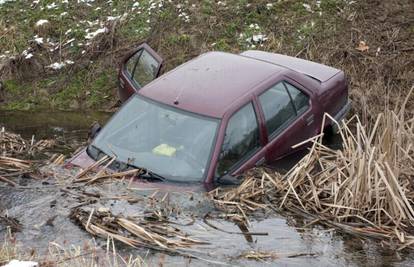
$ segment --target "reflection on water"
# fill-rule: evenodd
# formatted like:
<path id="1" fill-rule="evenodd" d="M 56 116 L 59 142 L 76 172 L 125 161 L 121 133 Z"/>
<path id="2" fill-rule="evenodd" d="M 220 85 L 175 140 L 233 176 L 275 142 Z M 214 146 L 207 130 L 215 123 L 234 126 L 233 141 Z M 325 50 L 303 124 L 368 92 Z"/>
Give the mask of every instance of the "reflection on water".
<path id="1" fill-rule="evenodd" d="M 347 235 L 342 235 L 331 229 L 315 226 L 304 229 L 303 226 L 310 222 L 298 218 L 270 213 L 263 218 L 253 219 L 249 231 L 254 232 L 268 233 L 268 235 L 256 235 L 245 237 L 237 225 L 221 219 L 208 219 L 218 230 L 203 222 L 203 215 L 214 211 L 211 204 L 203 193 L 191 198 L 182 194 L 172 194 L 169 202 L 179 205 L 184 214 L 196 216 L 195 223 L 182 229 L 193 237 L 208 241 L 211 244 L 195 247 L 205 259 L 228 263 L 233 266 L 389 266 L 414 266 L 414 254 L 409 252 L 398 252 L 382 248 L 380 244 L 374 240 L 363 240 Z M 42 185 L 40 181 L 34 181 L 33 187 L 37 185 L 43 189 L 19 190 L 8 187 L 0 187 L 0 210 L 7 209 L 10 216 L 18 218 L 23 225 L 23 231 L 17 234 L 17 239 L 27 247 L 41 249 L 47 247 L 48 242 L 52 242 L 81 245 L 92 237 L 68 219 L 69 209 L 72 204 L 59 189 Z M 89 126 L 95 121 L 104 123 L 111 114 L 103 113 L 49 112 L 6 112 L 0 111 L 0 125 L 29 138 L 34 135 L 38 138 L 59 138 L 65 142 L 79 145 L 86 141 Z M 126 254 L 131 253 L 141 255 L 149 265 L 179 266 L 191 264 L 198 266 L 215 265 L 208 262 L 152 252 L 142 249 L 136 250 L 119 245 L 119 250 Z M 136 214 L 140 209 L 139 204 L 133 204 L 123 201 L 106 202 L 113 210 L 121 213 L 125 216 Z M 271 252 L 278 256 L 268 261 L 252 261 L 239 256 L 249 251 Z M 300 152 L 274 164 L 274 168 L 287 169 L 300 159 L 305 153 Z M 114 184 L 104 189 L 113 194 L 120 194 L 127 186 Z M 98 244 L 106 245 L 106 241 L 97 239 Z M 0 227 L 0 236 L 5 235 L 5 230 Z M 341 145 L 333 139 L 331 146 Z"/>
<path id="2" fill-rule="evenodd" d="M 52 152 L 57 152 L 65 154 L 69 154 L 86 142 L 91 125 L 96 121 L 103 125 L 108 120 L 111 115 L 110 113 L 100 112 L 78 112 L 56 111 L 0 111 L 0 127 L 4 126 L 6 130 L 17 133 L 29 140 L 33 137 L 37 140 L 44 139 L 55 139 L 57 142 L 57 146 L 50 150 Z"/>
<path id="3" fill-rule="evenodd" d="M 37 139 L 50 138 L 55 136 L 74 135 L 80 135 L 80 133 L 87 134 L 89 128 L 94 121 L 102 123 L 107 121 L 111 114 L 103 112 L 78 112 L 56 111 L 0 111 L 0 126 L 6 126 L 7 130 L 13 131 L 18 133 L 25 137 L 30 139 L 33 134 Z"/>

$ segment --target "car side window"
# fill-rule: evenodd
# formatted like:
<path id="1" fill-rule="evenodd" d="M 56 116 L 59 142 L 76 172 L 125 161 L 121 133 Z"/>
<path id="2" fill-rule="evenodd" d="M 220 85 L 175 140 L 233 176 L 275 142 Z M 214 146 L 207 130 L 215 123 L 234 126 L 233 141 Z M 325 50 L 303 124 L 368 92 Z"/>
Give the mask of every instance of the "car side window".
<path id="1" fill-rule="evenodd" d="M 129 74 L 132 78 L 133 75 L 131 74 L 133 74 L 136 63 L 140 56 L 142 52 L 142 50 L 137 51 L 134 55 L 130 57 L 126 64 L 127 70 Z"/>
<path id="2" fill-rule="evenodd" d="M 259 100 L 261 104 L 264 115 L 269 136 L 274 134 L 280 131 L 290 121 L 296 117 L 296 112 L 289 95 L 285 87 L 282 82 L 275 85 L 263 93 L 259 96 Z"/>
<path id="3" fill-rule="evenodd" d="M 142 87 L 144 86 L 156 78 L 157 72 L 159 68 L 159 64 L 153 56 L 145 50 L 143 50 L 139 58 L 134 72 L 133 79 Z"/>
<path id="4" fill-rule="evenodd" d="M 308 96 L 292 85 L 286 82 L 284 82 L 292 99 L 294 105 L 298 114 L 300 114 L 309 108 L 309 100 Z"/>
<path id="5" fill-rule="evenodd" d="M 140 88 L 144 86 L 156 78 L 160 64 L 149 52 L 144 49 L 141 49 L 136 53 L 127 61 L 126 66 L 128 72 L 131 78 L 137 83 Z"/>
<path id="6" fill-rule="evenodd" d="M 245 106 L 234 114 L 230 119 L 227 126 L 225 135 L 219 159 L 217 169 L 216 175 L 220 177 L 225 174 L 238 163 L 260 146 L 258 124 L 255 112 L 251 102 Z"/>

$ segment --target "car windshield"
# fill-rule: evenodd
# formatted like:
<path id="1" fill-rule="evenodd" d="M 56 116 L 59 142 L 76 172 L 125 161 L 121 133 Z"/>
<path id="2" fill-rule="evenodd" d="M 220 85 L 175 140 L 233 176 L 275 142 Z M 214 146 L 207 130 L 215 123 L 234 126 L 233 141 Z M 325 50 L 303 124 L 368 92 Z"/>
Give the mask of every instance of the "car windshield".
<path id="1" fill-rule="evenodd" d="M 168 179 L 178 181 L 202 181 L 205 176 L 216 134 L 219 122 L 218 120 L 191 113 L 145 99 L 135 94 L 128 101 L 111 119 L 92 142 L 91 146 L 110 156 L 116 156 L 118 161 L 137 167 L 145 168 Z"/>

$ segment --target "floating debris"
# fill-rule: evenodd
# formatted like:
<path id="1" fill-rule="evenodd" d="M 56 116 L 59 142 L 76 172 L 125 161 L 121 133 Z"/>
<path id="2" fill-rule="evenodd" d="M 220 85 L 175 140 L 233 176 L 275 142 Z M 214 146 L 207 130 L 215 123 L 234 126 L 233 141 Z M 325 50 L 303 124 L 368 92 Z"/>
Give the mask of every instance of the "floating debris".
<path id="1" fill-rule="evenodd" d="M 90 234 L 104 238 L 111 238 L 133 247 L 144 247 L 171 253 L 182 253 L 184 249 L 197 245 L 207 244 L 206 242 L 188 237 L 188 234 L 184 233 L 178 228 L 172 226 L 155 212 L 144 217 L 128 218 L 113 215 L 109 209 L 103 208 L 98 209 L 76 208 L 71 211 L 70 217 L 81 225 Z M 157 221 L 153 219 L 158 218 Z"/>
<path id="2" fill-rule="evenodd" d="M 35 153 L 40 152 L 46 149 L 48 149 L 56 145 L 56 140 L 40 140 L 35 143 L 34 135 L 30 141 L 26 140 L 19 135 L 6 131 L 4 127 L 2 127 L 0 133 L 0 156 L 10 157 L 19 155 L 22 156 L 32 155 Z"/>

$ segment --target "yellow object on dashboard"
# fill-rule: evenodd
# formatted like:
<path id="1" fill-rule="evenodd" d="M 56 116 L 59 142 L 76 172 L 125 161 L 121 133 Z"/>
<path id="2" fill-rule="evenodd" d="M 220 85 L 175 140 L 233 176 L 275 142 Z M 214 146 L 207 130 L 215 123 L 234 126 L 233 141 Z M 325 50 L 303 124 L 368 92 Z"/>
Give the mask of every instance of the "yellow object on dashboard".
<path id="1" fill-rule="evenodd" d="M 153 148 L 152 152 L 157 155 L 167 156 L 170 157 L 175 156 L 177 150 L 176 148 L 171 146 L 167 144 L 161 144 Z"/>

